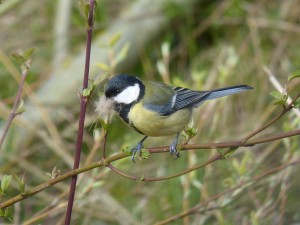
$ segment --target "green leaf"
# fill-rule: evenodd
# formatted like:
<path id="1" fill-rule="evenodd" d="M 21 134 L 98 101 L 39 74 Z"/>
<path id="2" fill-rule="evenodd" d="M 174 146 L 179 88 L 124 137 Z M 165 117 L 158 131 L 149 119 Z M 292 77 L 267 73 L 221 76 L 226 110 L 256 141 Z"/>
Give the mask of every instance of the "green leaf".
<path id="1" fill-rule="evenodd" d="M 102 128 L 103 128 L 105 132 L 108 130 L 109 124 L 110 123 L 108 123 L 100 117 L 98 117 L 98 121 L 100 122 Z"/>
<path id="2" fill-rule="evenodd" d="M 198 130 L 197 128 L 191 127 L 185 127 L 184 132 L 187 136 L 188 141 L 189 140 L 195 136 L 197 134 Z"/>
<path id="3" fill-rule="evenodd" d="M 295 70 L 297 71 L 292 72 L 288 78 L 288 81 L 291 81 L 292 79 L 300 77 L 300 70 Z"/>
<path id="4" fill-rule="evenodd" d="M 24 103 L 23 99 L 21 99 L 19 104 L 18 107 L 18 108 L 16 112 L 17 114 L 21 114 L 26 111 L 24 107 Z"/>
<path id="5" fill-rule="evenodd" d="M 147 149 L 143 148 L 142 150 L 141 148 L 141 158 L 144 159 L 148 159 L 150 155 L 150 153 Z"/>
<path id="6" fill-rule="evenodd" d="M 111 47 L 115 46 L 115 44 L 119 41 L 121 37 L 121 33 L 118 33 L 114 35 L 114 36 L 109 39 L 109 47 Z"/>
<path id="7" fill-rule="evenodd" d="M 89 88 L 87 88 L 83 90 L 82 95 L 82 96 L 87 97 L 89 97 L 91 93 L 91 89 Z"/>
<path id="8" fill-rule="evenodd" d="M 15 180 L 18 182 L 19 190 L 20 193 L 24 193 L 25 192 L 25 188 L 24 175 L 22 177 L 22 179 L 21 179 L 16 175 L 15 174 L 13 175 Z"/>
<path id="9" fill-rule="evenodd" d="M 225 155 L 224 154 L 225 158 L 228 158 L 229 157 L 240 147 L 232 147 L 228 148 L 227 152 L 228 151 Z"/>
<path id="10" fill-rule="evenodd" d="M 277 91 L 274 91 L 270 92 L 270 95 L 277 99 L 282 99 L 282 93 L 281 93 Z"/>
<path id="11" fill-rule="evenodd" d="M 276 100 L 272 102 L 272 105 L 284 105 L 285 103 L 285 101 L 281 100 Z"/>
<path id="12" fill-rule="evenodd" d="M 5 211 L 1 209 L 0 212 L 0 217 L 4 217 L 5 212 L 3 212 Z"/>
<path id="13" fill-rule="evenodd" d="M 82 96 L 87 97 L 89 97 L 91 95 L 95 88 L 95 85 L 93 80 L 90 80 L 89 85 L 89 87 L 85 88 L 82 93 Z"/>
<path id="14" fill-rule="evenodd" d="M 122 148 L 121 147 L 121 151 L 127 154 L 127 155 L 131 155 L 131 147 L 130 146 L 126 146 Z"/>
<path id="15" fill-rule="evenodd" d="M 219 149 L 216 150 L 220 153 L 219 154 L 223 155 L 222 156 L 222 159 L 226 159 L 230 157 L 239 147 L 231 147 L 227 149 L 226 153 L 224 153 Z"/>
<path id="16" fill-rule="evenodd" d="M 35 48 L 31 48 L 25 51 L 15 52 L 11 54 L 12 58 L 16 60 L 18 63 L 22 64 L 26 64 L 27 61 L 28 63 L 31 56 L 35 50 Z M 29 63 L 28 65 L 24 65 L 27 67 L 28 67 Z"/>
<path id="17" fill-rule="evenodd" d="M 96 181 L 98 182 L 93 182 L 92 187 L 95 188 L 99 188 L 103 186 L 104 182 L 102 181 Z"/>
<path id="18" fill-rule="evenodd" d="M 300 108 L 300 99 L 297 99 L 294 103 L 293 108 Z"/>
<path id="19" fill-rule="evenodd" d="M 27 60 L 31 58 L 31 56 L 35 50 L 35 48 L 31 48 L 27 50 L 26 50 L 23 55 L 24 55 L 24 59 Z"/>
<path id="20" fill-rule="evenodd" d="M 80 6 L 81 10 L 84 14 L 86 18 L 87 21 L 88 18 L 90 6 L 89 3 L 84 0 L 80 0 Z"/>
<path id="21" fill-rule="evenodd" d="M 169 58 L 170 52 L 170 43 L 166 42 L 164 42 L 161 47 L 161 50 L 163 58 Z"/>
<path id="22" fill-rule="evenodd" d="M 20 193 L 24 193 L 25 191 L 25 183 L 23 179 L 22 179 L 20 183 L 19 184 L 19 189 Z"/>
<path id="23" fill-rule="evenodd" d="M 19 53 L 15 52 L 17 53 L 13 53 L 12 52 L 11 57 L 15 60 L 20 64 L 23 64 L 25 61 L 25 59 L 23 55 Z"/>
<path id="24" fill-rule="evenodd" d="M 119 52 L 115 58 L 113 62 L 113 67 L 115 67 L 117 65 L 126 58 L 130 45 L 130 44 L 128 41 L 122 48 Z"/>
<path id="25" fill-rule="evenodd" d="M 12 175 L 4 175 L 1 182 L 1 188 L 2 194 L 4 194 L 9 186 L 12 179 Z"/>
<path id="26" fill-rule="evenodd" d="M 270 95 L 274 97 L 276 99 L 271 103 L 274 105 L 285 105 L 286 102 L 288 98 L 287 94 L 284 94 L 276 91 L 272 91 L 271 93 L 270 91 Z"/>
<path id="27" fill-rule="evenodd" d="M 98 63 L 95 65 L 104 71 L 110 71 L 111 69 L 107 64 L 103 63 L 99 62 L 101 63 Z"/>

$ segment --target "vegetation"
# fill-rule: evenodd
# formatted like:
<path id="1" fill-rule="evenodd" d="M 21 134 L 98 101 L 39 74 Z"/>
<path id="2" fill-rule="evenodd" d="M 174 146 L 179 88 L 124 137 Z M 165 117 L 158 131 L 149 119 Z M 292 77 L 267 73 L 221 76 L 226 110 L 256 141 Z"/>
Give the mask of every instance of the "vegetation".
<path id="1" fill-rule="evenodd" d="M 222 1 L 188 0 L 176 1 L 98 0 L 96 4 L 92 40 L 89 87 L 82 85 L 85 61 L 87 18 L 90 14 L 87 1 L 35 1 L 3 0 L 0 6 L 0 43 L 0 138 L 0 221 L 5 224 L 64 224 L 66 215 L 71 177 L 78 174 L 76 192 L 71 224 L 254 224 L 291 224 L 299 222 L 299 180 L 298 173 L 300 160 L 299 149 L 300 141 L 299 58 L 298 49 L 300 37 L 299 13 L 300 5 L 298 1 L 262 1 L 226 0 Z M 246 84 L 255 88 L 251 91 L 208 102 L 195 110 L 193 124 L 181 138 L 182 142 L 181 156 L 177 161 L 164 151 L 173 138 L 148 138 L 145 143 L 146 150 L 134 164 L 128 156 L 128 149 L 139 141 L 142 136 L 124 125 L 116 116 L 108 124 L 95 113 L 95 103 L 101 94 L 108 75 L 127 72 L 146 80 L 154 80 L 198 90 L 205 90 L 239 84 Z M 83 142 L 79 169 L 72 170 L 77 136 L 80 105 L 85 101 L 88 106 L 83 135 Z"/>

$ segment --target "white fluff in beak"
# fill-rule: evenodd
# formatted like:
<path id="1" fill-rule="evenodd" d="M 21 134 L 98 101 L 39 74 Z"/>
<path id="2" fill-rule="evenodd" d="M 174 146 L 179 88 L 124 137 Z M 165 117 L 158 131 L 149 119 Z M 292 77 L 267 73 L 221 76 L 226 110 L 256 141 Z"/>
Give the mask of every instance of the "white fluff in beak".
<path id="1" fill-rule="evenodd" d="M 103 94 L 98 100 L 94 102 L 95 110 L 95 111 L 99 116 L 102 120 L 107 121 L 109 119 L 110 115 L 113 111 L 113 105 L 114 101 L 112 99 L 106 98 Z"/>

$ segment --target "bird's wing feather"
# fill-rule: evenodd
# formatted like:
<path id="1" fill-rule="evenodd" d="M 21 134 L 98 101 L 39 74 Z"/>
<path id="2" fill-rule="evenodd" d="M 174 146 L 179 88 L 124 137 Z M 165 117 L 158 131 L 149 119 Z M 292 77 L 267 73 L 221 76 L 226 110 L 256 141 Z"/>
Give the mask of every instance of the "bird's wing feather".
<path id="1" fill-rule="evenodd" d="M 176 98 L 174 101 L 173 107 L 172 107 L 174 111 L 177 110 L 190 106 L 201 101 L 207 97 L 210 93 L 211 92 L 205 91 L 194 91 L 186 88 L 176 87 L 174 89 L 176 93 Z"/>
<path id="2" fill-rule="evenodd" d="M 248 90 L 253 88 L 246 85 L 241 85 L 212 90 L 210 91 L 194 91 L 186 88 L 178 87 L 172 87 L 161 83 L 153 82 L 149 82 L 149 85 L 153 85 L 152 90 L 146 90 L 145 97 L 144 106 L 149 109 L 157 112 L 161 115 L 166 116 L 171 114 L 178 110 L 182 109 L 186 107 L 197 107 L 205 101 L 226 96 L 243 91 Z"/>
<path id="3" fill-rule="evenodd" d="M 172 103 L 172 99 L 176 93 L 173 89 L 172 87 L 162 83 L 150 81 L 145 82 L 145 87 L 152 87 L 150 88 L 146 88 L 145 92 L 145 96 L 142 101 L 145 107 L 150 110 L 157 112 L 161 115 L 169 115 L 173 109 L 171 103 Z"/>

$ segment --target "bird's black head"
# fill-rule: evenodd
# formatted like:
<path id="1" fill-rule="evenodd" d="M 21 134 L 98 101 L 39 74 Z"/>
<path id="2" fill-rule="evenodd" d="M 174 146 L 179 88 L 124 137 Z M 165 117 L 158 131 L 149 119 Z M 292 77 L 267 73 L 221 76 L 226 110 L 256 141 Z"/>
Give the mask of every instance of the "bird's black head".
<path id="1" fill-rule="evenodd" d="M 130 76 L 125 74 L 121 74 L 113 77 L 108 83 L 105 88 L 105 96 L 112 99 L 117 103 L 126 104 L 130 104 L 136 101 L 137 101 L 143 97 L 145 88 L 141 80 L 133 76 Z"/>

